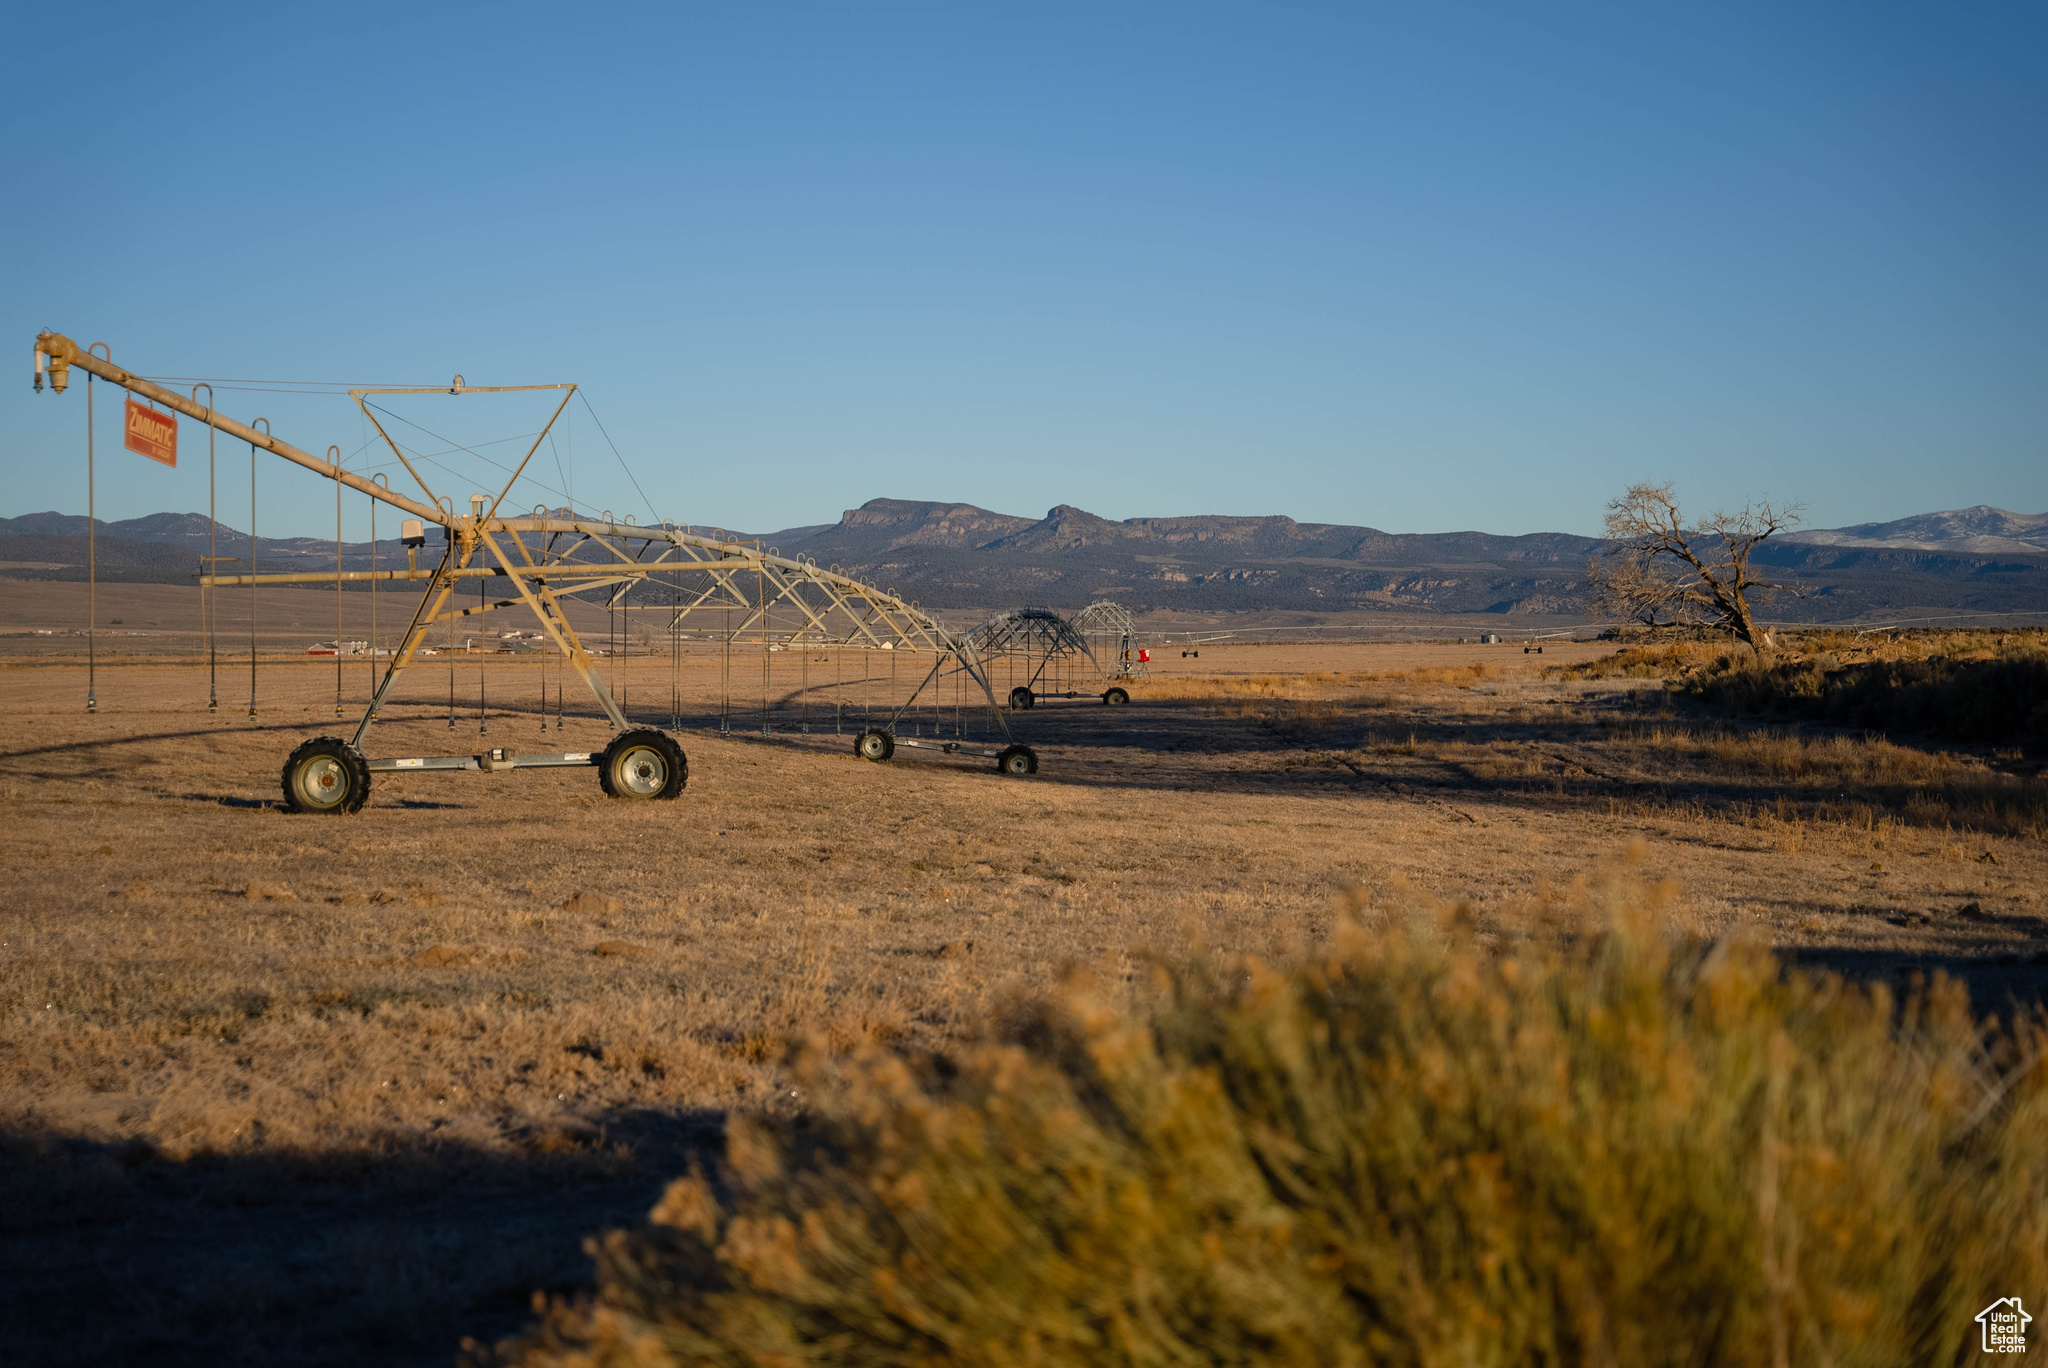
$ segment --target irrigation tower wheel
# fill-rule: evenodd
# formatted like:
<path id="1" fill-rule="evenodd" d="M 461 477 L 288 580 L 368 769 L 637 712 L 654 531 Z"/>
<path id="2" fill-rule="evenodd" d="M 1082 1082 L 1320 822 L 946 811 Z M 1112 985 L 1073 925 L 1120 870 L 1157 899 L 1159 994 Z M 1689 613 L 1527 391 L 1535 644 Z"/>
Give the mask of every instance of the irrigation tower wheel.
<path id="1" fill-rule="evenodd" d="M 856 738 L 854 749 L 858 757 L 877 763 L 888 761 L 893 756 L 894 740 L 888 732 L 878 728 L 868 728 Z"/>
<path id="2" fill-rule="evenodd" d="M 1116 706 L 1128 704 L 1130 697 L 1126 689 L 1113 686 L 1104 693 L 1102 701 L 1105 705 Z"/>
<path id="3" fill-rule="evenodd" d="M 687 758 L 678 743 L 665 732 L 647 728 L 629 730 L 616 736 L 600 757 L 599 780 L 607 797 L 636 800 L 667 800 L 677 798 L 687 781 Z"/>
<path id="4" fill-rule="evenodd" d="M 359 811 L 367 799 L 371 778 L 365 758 L 354 746 L 337 737 L 321 737 L 303 743 L 290 754 L 282 770 L 281 782 L 286 805 L 293 811 L 303 813 L 353 813 Z"/>
<path id="5" fill-rule="evenodd" d="M 997 771 L 1007 776 L 1022 776 L 1036 773 L 1038 768 L 1037 756 L 1028 746 L 1013 745 L 1002 752 L 997 761 Z"/>
<path id="6" fill-rule="evenodd" d="M 1035 693 L 1030 689 L 1023 686 L 1017 686 L 1010 691 L 1009 698 L 1010 707 L 1014 710 L 1023 710 L 1032 708 L 1035 704 Z"/>

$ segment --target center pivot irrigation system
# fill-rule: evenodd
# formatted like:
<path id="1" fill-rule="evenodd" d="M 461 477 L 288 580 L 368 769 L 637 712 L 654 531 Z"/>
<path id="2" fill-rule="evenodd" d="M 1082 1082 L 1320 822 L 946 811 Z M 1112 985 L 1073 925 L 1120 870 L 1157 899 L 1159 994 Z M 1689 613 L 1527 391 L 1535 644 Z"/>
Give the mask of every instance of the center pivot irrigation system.
<path id="1" fill-rule="evenodd" d="M 965 640 L 993 674 L 999 664 L 1007 669 L 1008 703 L 1012 709 L 1030 709 L 1043 700 L 1097 697 L 1106 705 L 1128 704 L 1130 692 L 1115 681 L 1132 677 L 1129 656 L 1129 614 L 1115 604 L 1097 603 L 1072 620 L 1045 608 L 1027 608 L 993 616 L 970 630 Z M 1120 654 L 1114 646 L 1099 657 L 1089 638 L 1117 640 L 1116 614 L 1122 614 Z M 1074 687 L 1083 681 L 1108 685 L 1100 690 Z"/>
<path id="2" fill-rule="evenodd" d="M 999 664 L 1008 668 L 1008 702 L 1012 709 L 1029 709 L 1042 700 L 1098 697 L 1106 706 L 1129 704 L 1130 695 L 1123 683 L 1149 673 L 1149 651 L 1135 648 L 1131 615 L 1127 607 L 1099 600 L 1069 619 L 1049 609 L 1027 608 L 991 617 L 970 631 L 967 638 L 992 676 Z M 1075 687 L 1091 677 L 1106 686 L 1098 695 L 1093 688 Z"/>
<path id="3" fill-rule="evenodd" d="M 35 340 L 35 386 L 41 390 L 46 360 L 53 392 L 64 392 L 71 366 L 411 515 L 400 536 L 415 561 L 429 522 L 446 530 L 439 565 L 389 570 L 219 574 L 210 556 L 200 587 L 333 583 L 423 580 L 422 596 L 352 735 L 305 741 L 286 760 L 281 781 L 288 806 L 299 812 L 353 812 L 363 807 L 375 773 L 435 770 L 499 771 L 524 768 L 596 767 L 604 793 L 619 799 L 674 799 L 687 782 L 687 757 L 670 731 L 630 724 L 567 618 L 564 601 L 602 591 L 609 607 L 648 583 L 665 586 L 672 647 L 692 613 L 727 645 L 757 631 L 767 651 L 774 609 L 793 610 L 799 626 L 786 639 L 797 649 L 907 652 L 932 660 L 907 699 L 855 738 L 856 755 L 885 762 L 899 746 L 991 759 L 1003 775 L 1035 774 L 1038 757 L 1013 738 L 974 638 L 957 636 L 912 602 L 800 557 L 784 557 L 750 543 L 660 525 L 566 516 L 538 507 L 528 516 L 499 516 L 502 505 L 576 391 L 576 385 L 468 386 L 351 389 L 348 394 L 421 488 L 423 502 L 342 467 L 337 448 L 324 460 L 211 408 L 185 396 L 129 372 L 58 333 L 43 332 Z M 585 682 L 615 734 L 604 751 L 369 758 L 363 745 L 402 674 L 438 623 L 523 605 Z M 457 514 L 452 499 L 437 495 L 367 401 L 371 395 L 473 395 L 558 390 L 563 398 L 496 496 L 472 494 L 468 514 Z M 936 718 L 946 680 L 954 682 L 953 739 L 904 735 L 899 726 L 928 694 Z M 965 698 L 969 686 L 978 691 L 1000 745 L 965 739 Z M 450 604 L 459 584 L 478 581 L 478 601 Z"/>

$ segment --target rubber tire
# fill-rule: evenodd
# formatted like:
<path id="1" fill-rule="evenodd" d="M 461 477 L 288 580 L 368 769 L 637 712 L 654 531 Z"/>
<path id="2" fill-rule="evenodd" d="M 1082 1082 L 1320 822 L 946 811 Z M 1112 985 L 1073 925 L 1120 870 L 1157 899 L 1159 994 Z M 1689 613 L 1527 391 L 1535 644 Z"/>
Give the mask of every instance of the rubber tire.
<path id="1" fill-rule="evenodd" d="M 672 800 L 678 797 L 687 782 L 687 759 L 680 745 L 664 731 L 648 728 L 638 728 L 619 733 L 600 756 L 598 769 L 601 788 L 608 798 L 644 801 Z M 646 750 L 656 751 L 667 771 L 662 787 L 652 792 L 639 792 L 622 779 L 624 767 L 633 753 Z"/>
<path id="2" fill-rule="evenodd" d="M 1008 776 L 1019 776 L 1035 774 L 1038 768 L 1038 762 L 1034 751 L 1024 745 L 1013 745 L 1002 752 L 998 758 L 996 766 L 999 773 Z"/>
<path id="3" fill-rule="evenodd" d="M 365 757 L 347 741 L 334 737 L 321 737 L 303 743 L 293 751 L 285 763 L 281 775 L 281 784 L 286 805 L 292 811 L 302 813 L 356 813 L 362 808 L 369 794 L 371 778 Z M 333 761 L 341 772 L 344 788 L 338 799 L 325 802 L 319 801 L 320 795 L 300 786 L 300 772 L 313 761 L 323 758 Z"/>
<path id="4" fill-rule="evenodd" d="M 855 739 L 854 750 L 857 756 L 875 763 L 884 763 L 892 758 L 894 750 L 893 736 L 879 728 L 868 728 Z"/>
<path id="5" fill-rule="evenodd" d="M 1128 691 L 1120 687 L 1112 687 L 1104 693 L 1102 701 L 1105 705 L 1116 706 L 1128 704 L 1130 700 Z"/>
<path id="6" fill-rule="evenodd" d="M 1028 710 L 1035 706 L 1036 697 L 1033 691 L 1023 686 L 1017 686 L 1010 691 L 1009 702 L 1012 710 Z"/>

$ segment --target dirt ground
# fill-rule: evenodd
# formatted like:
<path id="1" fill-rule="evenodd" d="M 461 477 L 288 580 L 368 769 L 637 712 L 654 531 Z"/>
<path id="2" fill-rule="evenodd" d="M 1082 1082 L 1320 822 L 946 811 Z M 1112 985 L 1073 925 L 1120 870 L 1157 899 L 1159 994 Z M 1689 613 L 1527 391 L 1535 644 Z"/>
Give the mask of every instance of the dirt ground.
<path id="1" fill-rule="evenodd" d="M 102 620 L 153 636 L 106 637 L 90 716 L 78 640 L 61 637 L 74 586 L 9 582 L 0 607 L 0 849 L 0 1311 L 30 1363 L 446 1363 L 463 1335 L 491 1339 L 516 1325 L 532 1293 L 583 1277 L 582 1235 L 638 1215 L 738 1107 L 801 1109 L 779 1064 L 796 1038 L 939 1045 L 996 995 L 1084 962 L 1122 973 L 1144 949 L 1285 955 L 1325 933 L 1341 896 L 1462 899 L 1504 930 L 1527 898 L 1626 858 L 1679 886 L 1683 929 L 1762 937 L 1802 961 L 1895 981 L 1937 968 L 1964 976 L 1986 1012 L 2037 1000 L 2048 977 L 2048 857 L 2021 812 L 2043 785 L 2021 756 L 1727 725 L 1674 707 L 1655 680 L 1564 681 L 1546 668 L 1604 654 L 1602 645 L 1209 646 L 1165 649 L 1126 707 L 1056 700 L 1007 719 L 1042 763 L 1033 778 L 998 777 L 987 761 L 905 752 L 879 766 L 851 754 L 858 721 L 904 688 L 913 660 L 689 645 L 678 673 L 667 657 L 608 662 L 638 723 L 680 726 L 690 784 L 673 804 L 606 801 L 591 769 L 377 776 L 368 807 L 355 817 L 296 816 L 281 809 L 278 768 L 300 739 L 351 728 L 370 684 L 367 659 L 342 661 L 343 724 L 335 720 L 335 662 L 295 654 L 334 628 L 310 603 L 268 642 L 249 719 L 247 653 L 221 667 L 221 711 L 208 714 L 205 660 L 172 588 L 101 588 Z M 425 660 L 365 746 L 372 756 L 599 750 L 608 729 L 572 686 L 543 726 L 537 656 Z M 955 693 L 902 729 L 938 741 L 988 721 Z"/>

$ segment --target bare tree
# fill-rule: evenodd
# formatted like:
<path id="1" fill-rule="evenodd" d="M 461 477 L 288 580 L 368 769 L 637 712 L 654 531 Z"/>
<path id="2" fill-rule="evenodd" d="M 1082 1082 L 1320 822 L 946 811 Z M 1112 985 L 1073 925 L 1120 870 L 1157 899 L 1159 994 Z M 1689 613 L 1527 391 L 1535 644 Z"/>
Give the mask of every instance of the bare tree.
<path id="1" fill-rule="evenodd" d="M 1612 547 L 1588 569 L 1601 608 L 1647 626 L 1704 626 L 1727 630 L 1757 651 L 1771 646 L 1770 634 L 1756 627 L 1750 597 L 1760 592 L 1800 592 L 1796 587 L 1760 579 L 1750 571 L 1753 550 L 1772 535 L 1800 524 L 1803 508 L 1798 504 L 1747 503 L 1735 512 L 1717 510 L 1688 528 L 1670 484 L 1638 483 L 1607 505 L 1605 529 Z"/>

